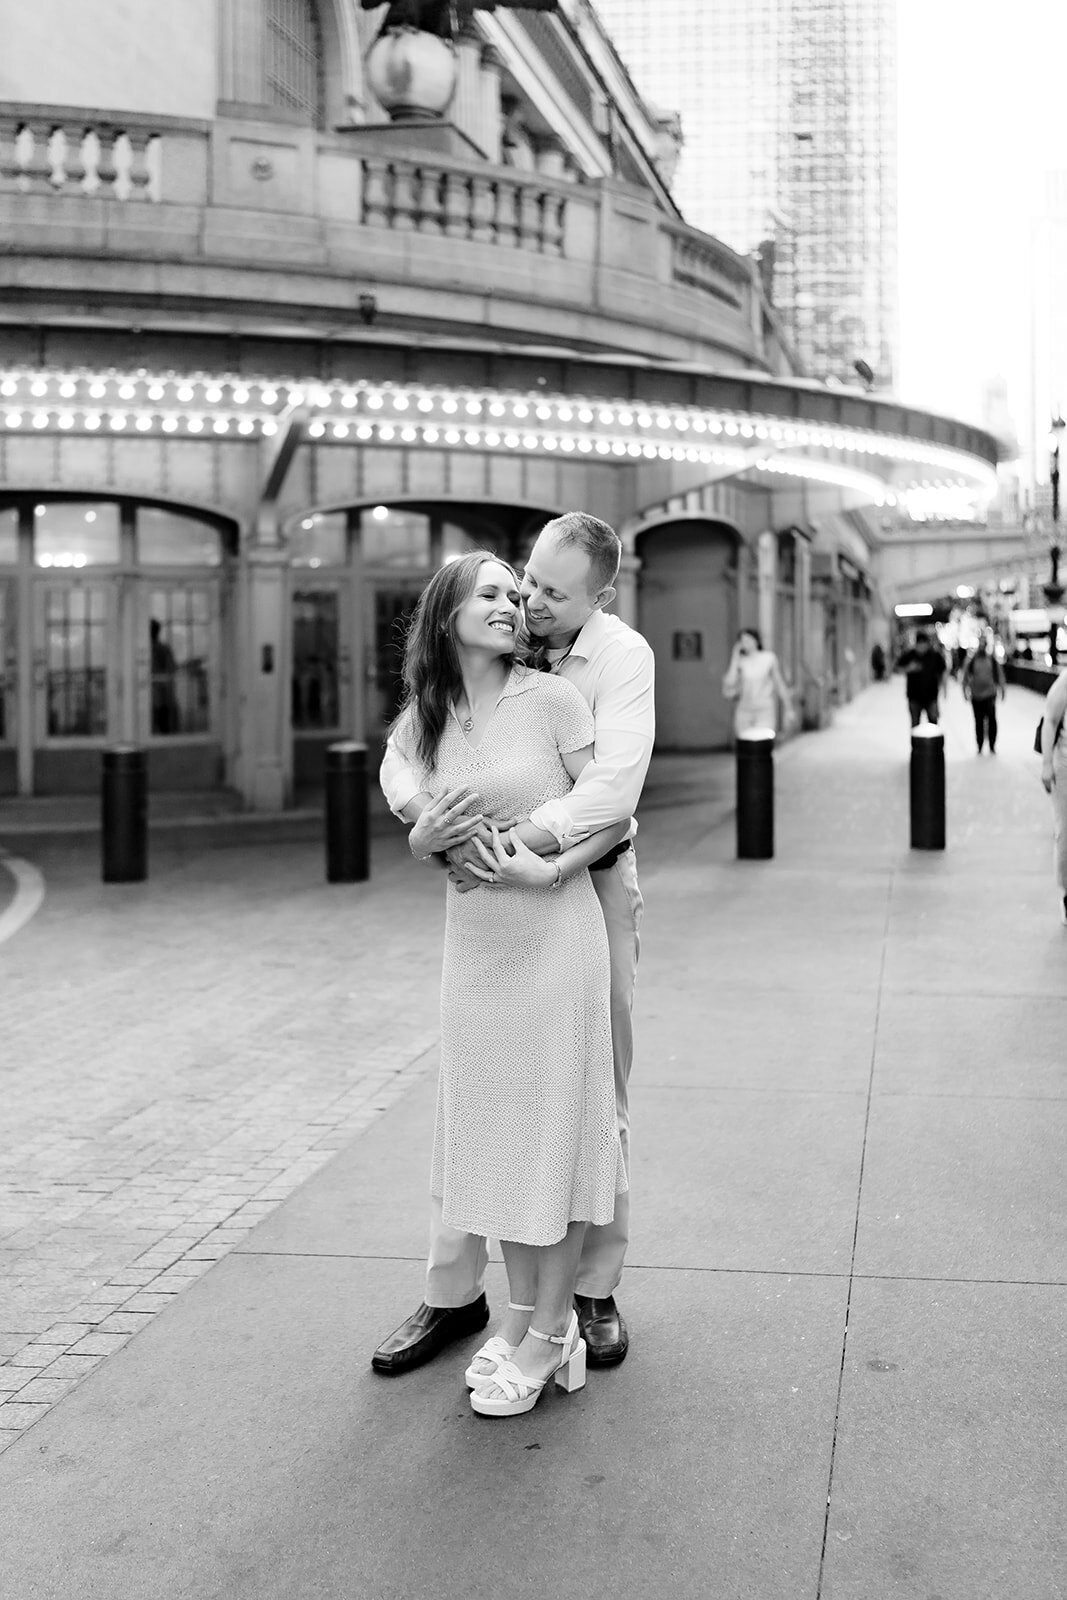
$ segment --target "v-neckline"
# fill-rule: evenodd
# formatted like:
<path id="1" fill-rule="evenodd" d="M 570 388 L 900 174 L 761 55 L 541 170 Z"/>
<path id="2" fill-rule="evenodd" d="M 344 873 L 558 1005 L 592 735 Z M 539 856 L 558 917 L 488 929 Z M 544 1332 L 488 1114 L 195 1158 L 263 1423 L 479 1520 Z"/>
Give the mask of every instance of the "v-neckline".
<path id="1" fill-rule="evenodd" d="M 458 728 L 460 735 L 468 749 L 473 752 L 477 752 L 482 746 L 501 702 L 505 696 L 513 678 L 514 668 L 508 674 L 493 705 L 477 743 L 473 743 L 470 737 L 464 728 L 455 702 L 453 701 L 450 709 Z"/>

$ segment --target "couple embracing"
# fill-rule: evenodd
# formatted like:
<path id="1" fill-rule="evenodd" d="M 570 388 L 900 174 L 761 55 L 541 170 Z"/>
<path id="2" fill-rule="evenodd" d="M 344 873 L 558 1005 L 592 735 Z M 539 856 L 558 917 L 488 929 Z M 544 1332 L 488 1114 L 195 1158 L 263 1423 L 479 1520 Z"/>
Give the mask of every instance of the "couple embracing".
<path id="1" fill-rule="evenodd" d="M 642 637 L 604 610 L 614 596 L 622 546 L 612 528 L 586 513 L 572 512 L 548 522 L 533 545 L 522 579 L 489 552 L 472 552 L 441 568 L 420 598 L 405 650 L 406 702 L 390 736 L 380 780 L 392 810 L 409 822 L 412 855 L 448 865 L 447 908 L 442 988 L 441 1065 L 431 1179 L 431 1231 L 424 1303 L 373 1353 L 372 1367 L 387 1375 L 409 1371 L 488 1324 L 484 1283 L 488 1238 L 500 1239 L 510 1289 L 507 1311 L 465 1371 L 474 1411 L 501 1417 L 532 1410 L 551 1377 L 565 1390 L 583 1386 L 586 1365 L 609 1365 L 625 1358 L 629 1334 L 615 1301 L 628 1239 L 628 1081 L 632 1059 L 632 1006 L 642 905 L 636 874 L 632 819 L 648 767 L 654 735 L 654 662 Z"/>

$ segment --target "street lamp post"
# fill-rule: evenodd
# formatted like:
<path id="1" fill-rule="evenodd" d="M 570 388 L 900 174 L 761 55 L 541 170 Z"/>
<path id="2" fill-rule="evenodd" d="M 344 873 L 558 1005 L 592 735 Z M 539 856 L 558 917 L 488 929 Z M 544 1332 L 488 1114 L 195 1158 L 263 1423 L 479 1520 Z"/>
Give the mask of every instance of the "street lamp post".
<path id="1" fill-rule="evenodd" d="M 1057 415 L 1051 422 L 1050 433 L 1051 536 L 1050 551 L 1051 568 L 1049 581 L 1043 586 L 1050 627 L 1050 653 L 1052 667 L 1058 667 L 1058 633 L 1066 612 L 1063 602 L 1064 587 L 1059 580 L 1059 565 L 1061 554 L 1059 535 L 1059 486 L 1060 436 L 1066 424 L 1063 418 Z"/>

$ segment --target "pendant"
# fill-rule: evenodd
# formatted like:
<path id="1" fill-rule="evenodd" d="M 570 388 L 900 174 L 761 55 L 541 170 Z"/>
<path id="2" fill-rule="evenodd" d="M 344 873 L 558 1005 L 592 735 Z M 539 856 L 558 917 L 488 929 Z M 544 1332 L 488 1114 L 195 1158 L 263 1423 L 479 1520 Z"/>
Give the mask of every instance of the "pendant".
<path id="1" fill-rule="evenodd" d="M 472 730 L 474 722 L 473 716 L 470 716 L 461 723 L 462 730 L 464 733 L 468 733 Z"/>

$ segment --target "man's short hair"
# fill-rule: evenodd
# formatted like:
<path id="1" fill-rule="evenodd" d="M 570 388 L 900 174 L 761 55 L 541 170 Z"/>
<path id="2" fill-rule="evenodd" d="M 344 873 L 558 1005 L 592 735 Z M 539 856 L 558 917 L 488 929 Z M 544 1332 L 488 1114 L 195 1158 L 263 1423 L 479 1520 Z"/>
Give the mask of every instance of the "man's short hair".
<path id="1" fill-rule="evenodd" d="M 550 532 L 561 546 L 577 546 L 587 554 L 590 564 L 590 592 L 594 594 L 613 585 L 620 568 L 622 552 L 621 540 L 609 525 L 590 514 L 580 511 L 571 511 L 549 521 L 541 533 Z"/>

